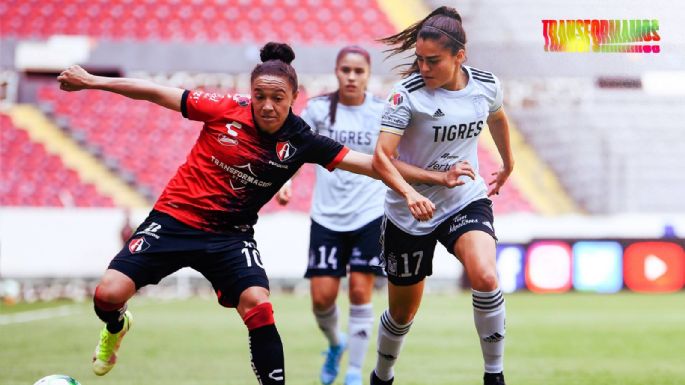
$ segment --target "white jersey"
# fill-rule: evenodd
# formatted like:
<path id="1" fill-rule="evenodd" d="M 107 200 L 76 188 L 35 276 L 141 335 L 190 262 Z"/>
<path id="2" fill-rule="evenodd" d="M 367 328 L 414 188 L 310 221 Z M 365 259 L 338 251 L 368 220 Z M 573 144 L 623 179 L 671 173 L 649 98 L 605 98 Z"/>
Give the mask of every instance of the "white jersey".
<path id="1" fill-rule="evenodd" d="M 458 161 L 469 161 L 476 172 L 476 180 L 462 177 L 466 184 L 452 188 L 422 184 L 412 185 L 417 191 L 432 201 L 437 207 L 432 219 L 424 222 L 416 221 L 409 211 L 404 198 L 392 190 L 388 190 L 385 202 L 385 213 L 394 224 L 406 232 L 417 235 L 429 234 L 443 221 L 475 200 L 487 197 L 487 188 L 483 179 L 478 174 L 478 136 L 482 134 L 488 114 L 496 111 L 502 106 L 502 92 L 499 79 L 490 73 L 467 66 L 462 66 L 469 77 L 465 88 L 455 91 L 440 88 L 428 90 L 420 74 L 415 73 L 395 85 L 383 114 L 381 130 L 403 136 L 398 146 L 399 160 L 429 170 L 445 171 Z"/>
<path id="2" fill-rule="evenodd" d="M 317 166 L 316 171 L 316 180 L 311 211 L 312 219 L 323 226 L 335 231 L 349 231 L 356 230 L 384 214 L 383 204 L 386 188 L 381 181 L 336 168 L 332 173 Z M 331 126 L 329 116 L 330 98 L 326 95 L 310 99 L 301 116 L 310 126 L 317 133 L 331 138 L 348 147 L 352 150 L 368 154 L 373 154 L 379 133 L 380 121 L 386 102 L 366 92 L 364 103 L 358 106 L 346 106 L 338 102 L 335 123 Z"/>

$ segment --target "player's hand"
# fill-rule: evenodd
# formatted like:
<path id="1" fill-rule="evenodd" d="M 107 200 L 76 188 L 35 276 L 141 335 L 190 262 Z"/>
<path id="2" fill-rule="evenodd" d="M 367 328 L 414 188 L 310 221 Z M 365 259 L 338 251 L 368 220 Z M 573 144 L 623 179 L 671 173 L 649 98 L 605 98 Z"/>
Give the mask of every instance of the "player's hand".
<path id="1" fill-rule="evenodd" d="M 466 176 L 475 181 L 475 172 L 472 167 L 468 161 L 461 161 L 454 164 L 445 174 L 443 183 L 445 187 L 451 188 L 462 185 L 467 182 L 459 178 L 462 176 Z"/>
<path id="2" fill-rule="evenodd" d="M 416 220 L 421 221 L 426 221 L 432 218 L 435 210 L 435 205 L 427 198 L 420 194 L 414 190 L 407 194 L 406 199 L 407 204 L 412 215 Z"/>
<path id="3" fill-rule="evenodd" d="M 510 175 L 512 171 L 506 169 L 502 166 L 499 170 L 490 174 L 495 177 L 487 184 L 492 187 L 488 193 L 488 197 L 495 195 L 499 195 L 500 188 L 502 187 Z"/>
<path id="4" fill-rule="evenodd" d="M 69 92 L 82 90 L 90 87 L 95 76 L 89 73 L 79 66 L 78 65 L 74 65 L 61 72 L 57 79 L 60 83 L 60 89 Z"/>
<path id="5" fill-rule="evenodd" d="M 284 206 L 287 205 L 292 197 L 292 184 L 289 180 L 280 188 L 276 195 L 276 200 L 279 204 Z"/>

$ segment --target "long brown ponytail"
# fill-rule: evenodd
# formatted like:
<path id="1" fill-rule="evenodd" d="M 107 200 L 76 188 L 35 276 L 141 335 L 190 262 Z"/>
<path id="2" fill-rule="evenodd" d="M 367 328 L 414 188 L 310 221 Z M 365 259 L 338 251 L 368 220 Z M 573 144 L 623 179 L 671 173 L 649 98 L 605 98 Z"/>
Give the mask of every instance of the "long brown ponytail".
<path id="1" fill-rule="evenodd" d="M 452 54 L 456 54 L 460 49 L 465 49 L 466 39 L 466 35 L 462 25 L 462 20 L 460 14 L 452 7 L 443 6 L 436 9 L 423 19 L 415 23 L 401 32 L 378 40 L 383 43 L 393 47 L 386 50 L 389 57 L 408 51 L 416 47 L 416 43 L 419 38 L 436 40 L 442 42 L 445 47 L 451 49 Z M 416 59 L 408 69 L 401 71 L 401 75 L 405 76 L 418 71 L 418 65 Z"/>

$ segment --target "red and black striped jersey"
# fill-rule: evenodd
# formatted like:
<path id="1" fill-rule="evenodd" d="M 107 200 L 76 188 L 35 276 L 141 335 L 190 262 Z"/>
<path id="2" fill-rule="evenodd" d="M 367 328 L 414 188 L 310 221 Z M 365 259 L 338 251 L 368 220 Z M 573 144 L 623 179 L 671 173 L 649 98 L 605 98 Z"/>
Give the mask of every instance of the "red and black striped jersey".
<path id="1" fill-rule="evenodd" d="M 233 230 L 237 226 L 255 224 L 261 207 L 267 203 L 287 180 L 305 163 L 317 163 L 332 171 L 350 150 L 328 137 L 316 135 L 301 118 L 290 112 L 283 126 L 273 135 L 256 128 L 248 95 L 224 95 L 199 91 L 184 91 L 180 109 L 185 118 L 205 122 L 198 138 L 186 159 L 169 182 L 153 208 L 161 211 L 194 228 L 217 233 Z"/>

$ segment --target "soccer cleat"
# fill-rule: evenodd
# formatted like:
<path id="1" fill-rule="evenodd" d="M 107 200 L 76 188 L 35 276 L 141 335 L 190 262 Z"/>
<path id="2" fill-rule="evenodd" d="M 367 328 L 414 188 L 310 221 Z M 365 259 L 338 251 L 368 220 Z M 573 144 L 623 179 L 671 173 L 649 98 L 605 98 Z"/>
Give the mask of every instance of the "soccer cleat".
<path id="1" fill-rule="evenodd" d="M 484 385 L 506 385 L 504 379 L 503 372 L 498 372 L 500 373 L 484 373 Z"/>
<path id="2" fill-rule="evenodd" d="M 343 353 L 346 348 L 346 338 L 345 334 L 340 334 L 339 340 L 339 344 L 335 346 L 330 346 L 326 352 L 324 352 L 326 358 L 322 367 L 320 375 L 320 380 L 323 385 L 331 385 L 335 380 L 339 371 L 339 366 Z"/>
<path id="3" fill-rule="evenodd" d="M 344 384 L 345 385 L 362 385 L 362 378 L 361 373 L 356 371 L 352 372 L 348 371 L 345 377 Z"/>
<path id="4" fill-rule="evenodd" d="M 370 377 L 370 385 L 392 385 L 394 380 L 394 377 L 386 381 L 384 381 L 377 377 L 375 370 L 372 370 Z"/>
<path id="5" fill-rule="evenodd" d="M 113 334 L 108 331 L 106 326 L 101 330 L 99 342 L 95 349 L 95 352 L 93 358 L 93 370 L 96 375 L 101 376 L 106 374 L 112 369 L 116 362 L 117 357 L 116 354 L 121 344 L 123 338 L 130 328 L 132 324 L 132 314 L 127 310 L 124 314 L 124 324 L 122 330 L 115 334 Z"/>

